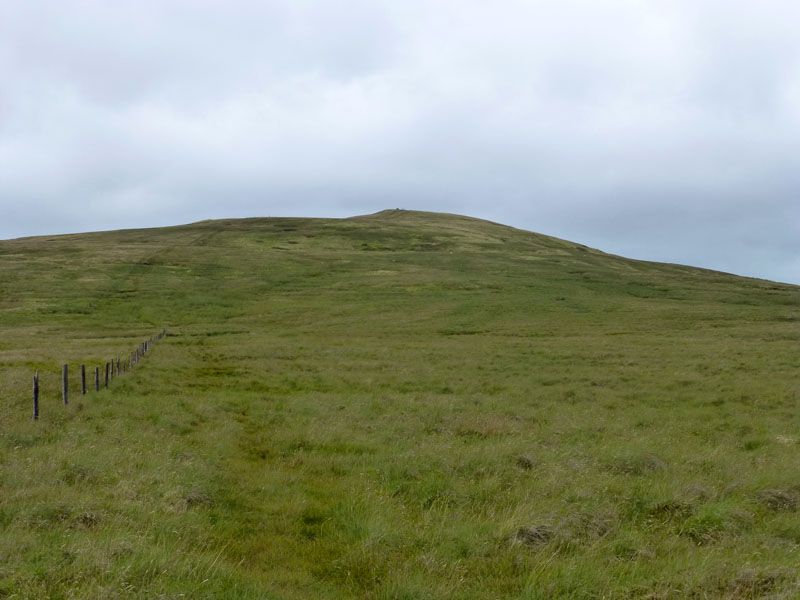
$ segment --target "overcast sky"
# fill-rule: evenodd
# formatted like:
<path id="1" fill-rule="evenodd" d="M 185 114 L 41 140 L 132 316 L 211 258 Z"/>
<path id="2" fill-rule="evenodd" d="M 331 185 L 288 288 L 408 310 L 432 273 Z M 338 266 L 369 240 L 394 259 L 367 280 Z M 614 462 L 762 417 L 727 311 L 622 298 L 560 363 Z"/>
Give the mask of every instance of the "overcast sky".
<path id="1" fill-rule="evenodd" d="M 689 264 L 800 284 L 800 4 L 795 0 L 338 0 L 185 0 L 1 0 L 0 5 L 0 237 L 179 224 L 210 218 L 261 216 L 352 216 L 395 207 L 467 214 L 571 240 L 630 257 Z"/>

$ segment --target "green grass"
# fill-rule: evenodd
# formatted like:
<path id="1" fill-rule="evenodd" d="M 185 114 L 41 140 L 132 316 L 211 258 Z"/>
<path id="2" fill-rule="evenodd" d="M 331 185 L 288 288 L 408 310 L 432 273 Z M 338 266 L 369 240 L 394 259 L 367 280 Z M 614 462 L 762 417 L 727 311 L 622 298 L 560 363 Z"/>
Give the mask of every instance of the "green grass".
<path id="1" fill-rule="evenodd" d="M 800 596 L 800 410 L 800 288 L 687 267 L 628 260 L 560 240 L 466 217 L 405 211 L 388 211 L 354 219 L 256 219 L 203 222 L 180 227 L 0 241 L 0 598 L 648 598 L 795 598 Z M 164 325 L 169 331 L 133 372 L 113 381 L 111 390 L 80 396 L 76 374 L 79 364 L 96 365 L 129 352 Z M 41 371 L 41 420 L 31 420 L 31 376 Z M 60 405 L 60 364 L 71 364 L 71 404 Z"/>

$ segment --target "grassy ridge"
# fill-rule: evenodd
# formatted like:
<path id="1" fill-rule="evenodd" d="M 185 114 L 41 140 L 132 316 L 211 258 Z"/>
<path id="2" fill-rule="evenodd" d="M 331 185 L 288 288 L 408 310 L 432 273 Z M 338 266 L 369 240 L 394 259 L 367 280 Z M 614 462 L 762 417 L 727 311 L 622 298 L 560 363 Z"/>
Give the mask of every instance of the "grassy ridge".
<path id="1" fill-rule="evenodd" d="M 557 239 L 464 217 L 403 210 L 349 219 L 256 219 L 204 222 L 181 227 L 0 241 L 0 484 L 0 595 L 23 597 L 438 598 L 731 598 L 796 597 L 800 520 L 798 287 L 684 267 L 628 260 Z M 59 407 L 59 364 L 98 364 L 126 352 L 164 324 L 170 332 L 134 373 L 115 381 L 110 391 L 80 398 L 74 377 L 70 407 Z M 42 372 L 42 421 L 30 421 L 30 378 L 36 368 Z"/>

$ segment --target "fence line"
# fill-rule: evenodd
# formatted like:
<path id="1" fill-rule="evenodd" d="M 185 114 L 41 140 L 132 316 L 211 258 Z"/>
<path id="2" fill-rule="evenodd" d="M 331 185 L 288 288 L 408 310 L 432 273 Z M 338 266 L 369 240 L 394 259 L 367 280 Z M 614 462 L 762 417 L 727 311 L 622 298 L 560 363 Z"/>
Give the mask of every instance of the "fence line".
<path id="1" fill-rule="evenodd" d="M 153 342 L 166 338 L 166 327 L 156 336 L 147 338 L 141 343 L 137 345 L 135 352 L 130 352 L 128 363 L 122 362 L 118 356 L 105 363 L 105 388 L 109 387 L 115 376 L 119 378 L 122 373 L 131 372 L 144 356 L 152 348 Z M 39 420 L 39 371 L 37 370 L 33 377 L 33 420 Z M 62 398 L 64 406 L 68 405 L 68 389 L 69 385 L 68 364 L 62 364 Z M 87 393 L 85 364 L 81 364 L 80 369 L 82 395 Z M 96 366 L 94 371 L 95 377 L 95 392 L 100 392 L 100 367 Z"/>

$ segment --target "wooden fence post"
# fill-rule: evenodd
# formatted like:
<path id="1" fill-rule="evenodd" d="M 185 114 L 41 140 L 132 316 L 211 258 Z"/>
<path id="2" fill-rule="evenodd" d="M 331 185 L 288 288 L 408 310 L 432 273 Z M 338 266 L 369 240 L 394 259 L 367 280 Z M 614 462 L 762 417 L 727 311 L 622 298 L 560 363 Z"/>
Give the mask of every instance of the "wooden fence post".
<path id="1" fill-rule="evenodd" d="M 85 364 L 81 364 L 81 385 L 82 393 L 84 396 L 87 392 L 86 383 L 86 379 Z"/>
<path id="2" fill-rule="evenodd" d="M 39 416 L 39 374 L 38 369 L 33 378 L 33 416 L 34 420 L 38 420 Z"/>
<path id="3" fill-rule="evenodd" d="M 112 358 L 110 365 L 110 369 L 109 378 L 108 377 L 109 382 L 113 381 L 114 375 L 114 363 Z"/>
<path id="4" fill-rule="evenodd" d="M 63 404 L 66 405 L 68 404 L 68 367 L 66 363 L 62 367 L 62 390 Z"/>
<path id="5" fill-rule="evenodd" d="M 120 374 L 120 360 L 121 359 L 117 358 L 116 363 L 116 374 L 118 378 Z"/>
<path id="6" fill-rule="evenodd" d="M 100 387 L 100 382 L 99 367 L 95 367 L 95 391 L 99 393 Z"/>
<path id="7" fill-rule="evenodd" d="M 105 363 L 105 388 L 108 388 L 109 380 L 109 363 Z"/>

